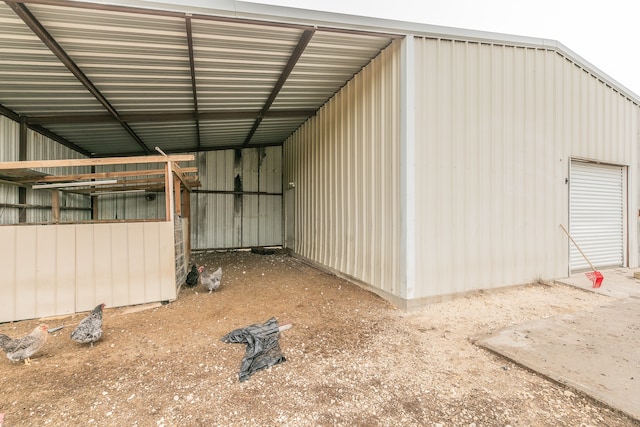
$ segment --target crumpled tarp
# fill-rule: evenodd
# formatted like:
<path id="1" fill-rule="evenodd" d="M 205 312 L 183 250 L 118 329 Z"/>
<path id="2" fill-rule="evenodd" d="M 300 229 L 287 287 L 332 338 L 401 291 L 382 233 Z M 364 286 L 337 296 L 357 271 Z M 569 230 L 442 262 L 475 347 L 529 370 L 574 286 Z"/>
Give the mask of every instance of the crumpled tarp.
<path id="1" fill-rule="evenodd" d="M 261 369 L 267 368 L 286 361 L 279 345 L 279 327 L 277 319 L 274 317 L 262 324 L 256 324 L 234 330 L 222 337 L 222 341 L 228 343 L 247 343 L 245 355 L 242 361 L 239 373 L 239 378 L 240 382 L 246 381 L 252 374 Z"/>

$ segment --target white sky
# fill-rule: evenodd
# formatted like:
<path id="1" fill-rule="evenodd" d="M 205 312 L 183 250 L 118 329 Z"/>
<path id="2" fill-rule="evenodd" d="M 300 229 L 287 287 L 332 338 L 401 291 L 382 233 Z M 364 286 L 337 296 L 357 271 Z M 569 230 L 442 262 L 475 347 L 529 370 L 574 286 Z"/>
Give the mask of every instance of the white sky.
<path id="1" fill-rule="evenodd" d="M 407 21 L 557 40 L 627 88 L 640 95 L 640 0 L 610 0 L 606 1 L 578 0 L 392 0 L 246 0 L 256 3 L 268 4 Z"/>

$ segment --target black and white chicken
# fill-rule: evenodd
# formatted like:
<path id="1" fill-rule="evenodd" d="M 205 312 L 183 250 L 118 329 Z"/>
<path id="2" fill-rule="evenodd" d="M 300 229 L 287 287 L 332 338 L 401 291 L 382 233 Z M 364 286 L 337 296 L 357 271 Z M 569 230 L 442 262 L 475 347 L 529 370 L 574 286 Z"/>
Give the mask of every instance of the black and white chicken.
<path id="1" fill-rule="evenodd" d="M 41 349 L 47 341 L 48 335 L 48 325 L 44 324 L 41 324 L 34 329 L 30 334 L 20 338 L 11 338 L 4 334 L 0 334 L 0 347 L 11 361 L 16 362 L 24 360 L 25 364 L 30 364 L 30 357 Z"/>
<path id="2" fill-rule="evenodd" d="M 103 309 L 105 306 L 104 302 L 95 307 L 91 313 L 81 321 L 74 331 L 71 334 L 71 339 L 79 343 L 83 344 L 90 343 L 92 347 L 93 343 L 99 340 L 102 336 L 103 330 L 102 332 Z"/>
<path id="3" fill-rule="evenodd" d="M 210 293 L 215 290 L 219 288 L 221 284 L 222 274 L 222 268 L 220 267 L 212 273 L 205 273 L 204 271 L 205 267 L 201 265 L 198 269 L 199 273 L 200 273 L 199 278 L 202 285 L 208 289 Z"/>
<path id="4" fill-rule="evenodd" d="M 188 287 L 192 287 L 196 285 L 197 285 L 199 277 L 199 272 L 196 265 L 194 264 L 193 264 L 190 271 L 187 275 L 186 280 L 186 284 Z"/>

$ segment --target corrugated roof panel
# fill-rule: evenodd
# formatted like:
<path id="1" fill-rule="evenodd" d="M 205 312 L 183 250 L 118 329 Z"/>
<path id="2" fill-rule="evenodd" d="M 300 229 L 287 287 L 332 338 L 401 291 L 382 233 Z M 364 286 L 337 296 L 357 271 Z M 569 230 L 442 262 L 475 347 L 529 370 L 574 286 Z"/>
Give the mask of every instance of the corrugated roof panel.
<path id="1" fill-rule="evenodd" d="M 150 147 L 158 146 L 167 150 L 178 150 L 185 151 L 197 148 L 197 139 L 195 122 L 169 122 L 165 121 L 160 123 L 156 122 L 148 123 L 136 123 L 131 125 L 136 134 Z"/>
<path id="2" fill-rule="evenodd" d="M 208 120 L 206 121 L 200 121 L 201 144 L 203 148 L 227 147 L 235 145 L 242 145 L 254 124 L 254 120 Z"/>
<path id="3" fill-rule="evenodd" d="M 284 108 L 292 109 L 299 108 L 303 109 L 317 108 L 330 98 L 370 61 L 379 54 L 382 49 L 391 43 L 391 38 L 380 36 L 321 31 L 317 31 L 314 35 L 273 104 L 273 109 Z"/>
<path id="4" fill-rule="evenodd" d="M 116 123 L 94 123 L 90 124 L 74 123 L 67 124 L 56 124 L 48 125 L 47 128 L 58 135 L 62 135 L 72 143 L 80 145 L 90 153 L 97 153 L 100 155 L 108 155 L 128 153 L 140 154 L 140 147 L 124 129 L 123 127 Z"/>
<path id="5" fill-rule="evenodd" d="M 196 78 L 198 93 L 198 103 L 201 111 L 237 110 L 241 109 L 260 110 L 265 103 L 274 85 L 278 80 L 302 33 L 299 29 L 268 27 L 257 25 L 199 20 L 194 19 L 192 23 Z"/>
<path id="6" fill-rule="evenodd" d="M 0 3 L 0 75 L 0 100 L 3 105 L 23 115 L 64 114 L 82 112 L 103 112 L 104 110 L 95 99 L 42 42 L 6 4 Z"/>
<path id="7" fill-rule="evenodd" d="M 298 128 L 307 120 L 307 117 L 291 117 L 287 118 L 267 118 L 263 119 L 258 129 L 254 135 L 251 141 L 252 144 L 278 144 L 282 143 Z"/>
<path id="8" fill-rule="evenodd" d="M 118 112 L 171 110 L 176 111 L 193 111 L 193 102 L 185 22 L 182 18 L 100 10 L 80 9 L 46 5 L 29 5 L 30 10 L 115 108 Z M 144 86 L 139 85 L 144 80 Z"/>

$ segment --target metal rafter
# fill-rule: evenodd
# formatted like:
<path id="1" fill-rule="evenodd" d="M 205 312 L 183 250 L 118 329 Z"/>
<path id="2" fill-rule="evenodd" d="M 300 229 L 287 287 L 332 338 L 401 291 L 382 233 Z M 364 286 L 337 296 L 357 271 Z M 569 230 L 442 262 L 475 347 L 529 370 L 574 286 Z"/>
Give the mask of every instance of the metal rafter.
<path id="1" fill-rule="evenodd" d="M 22 116 L 10 109 L 0 104 L 0 114 L 1 114 L 17 122 L 22 122 L 24 121 L 28 128 L 45 136 L 83 155 L 90 157 L 91 153 L 84 149 L 74 144 L 62 137 L 39 125 L 30 123 L 28 117 Z"/>
<path id="2" fill-rule="evenodd" d="M 186 28 L 189 59 L 192 88 L 194 108 L 195 122 L 196 127 L 197 149 L 199 151 L 201 147 L 201 139 L 200 130 L 199 113 L 195 69 L 194 53 L 193 46 L 193 35 L 192 30 L 191 19 L 188 15 L 185 20 Z"/>
<path id="3" fill-rule="evenodd" d="M 5 2 L 41 40 L 51 51 L 102 105 L 110 113 L 140 146 L 147 154 L 153 151 L 148 148 L 140 138 L 126 122 L 121 119 L 117 111 L 84 73 L 57 42 L 53 37 L 35 17 L 24 4 L 6 0 Z"/>
<path id="4" fill-rule="evenodd" d="M 201 112 L 196 116 L 192 113 L 166 113 L 150 112 L 128 113 L 121 115 L 121 119 L 128 123 L 141 122 L 157 122 L 201 120 L 254 120 L 262 113 L 258 111 L 234 110 L 220 111 Z M 73 115 L 58 115 L 30 116 L 26 117 L 28 125 L 46 125 L 62 123 L 95 123 L 114 122 L 114 117 L 104 114 L 75 114 Z M 272 110 L 266 113 L 264 117 L 275 118 L 306 117 L 314 115 L 316 111 L 314 108 L 307 110 Z M 0 104 L 0 113 L 2 113 L 2 107 Z M 17 121 L 18 115 L 14 113 Z"/>
<path id="5" fill-rule="evenodd" d="M 298 42 L 294 50 L 275 85 L 265 103 L 260 114 L 256 120 L 251 130 L 244 141 L 243 146 L 247 146 L 250 142 L 261 123 L 262 120 L 269 110 L 293 69 L 315 33 L 315 29 L 311 30 L 307 29 L 303 33 Z"/>

